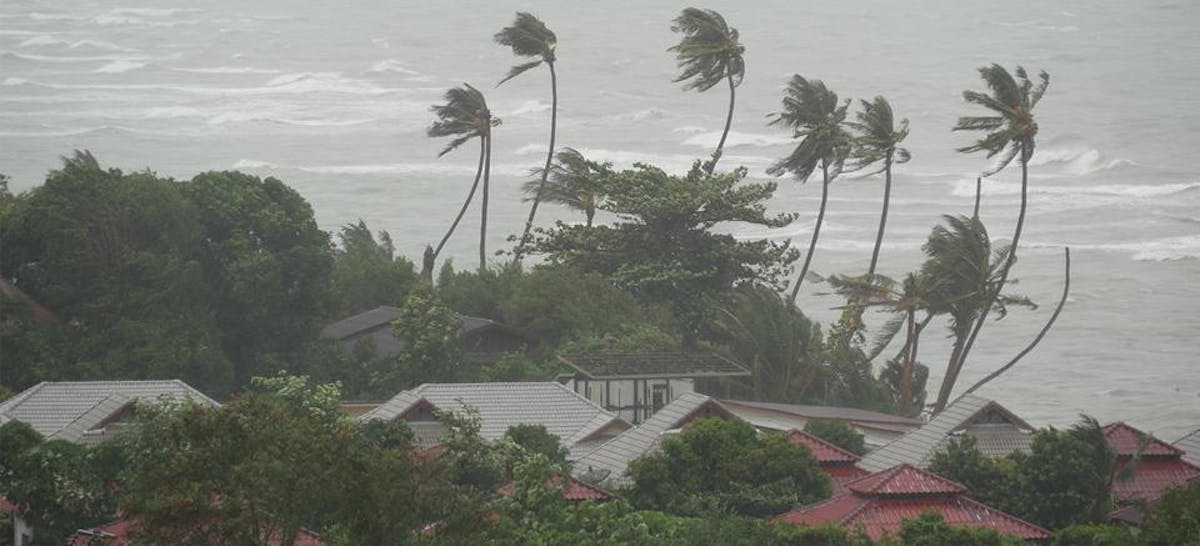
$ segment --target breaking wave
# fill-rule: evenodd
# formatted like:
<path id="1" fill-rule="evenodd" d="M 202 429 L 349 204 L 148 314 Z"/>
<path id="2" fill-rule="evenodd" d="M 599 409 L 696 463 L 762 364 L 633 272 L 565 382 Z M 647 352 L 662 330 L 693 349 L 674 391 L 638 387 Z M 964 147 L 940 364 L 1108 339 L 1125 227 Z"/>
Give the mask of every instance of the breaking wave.
<path id="1" fill-rule="evenodd" d="M 148 65 L 146 63 L 134 61 L 114 61 L 103 66 L 95 70 L 96 73 L 122 73 L 143 68 Z"/>
<path id="2" fill-rule="evenodd" d="M 757 147 L 766 147 L 793 143 L 792 139 L 784 135 L 776 135 L 749 133 L 743 133 L 731 130 L 726 139 L 725 148 L 731 148 L 744 146 Z M 698 133 L 682 142 L 685 145 L 708 148 L 715 148 L 721 136 L 721 131 Z"/>
<path id="3" fill-rule="evenodd" d="M 1143 198 L 1161 197 L 1174 195 L 1200 188 L 1200 182 L 1196 183 L 1150 184 L 1083 184 L 1068 186 L 1049 186 L 1033 183 L 1029 184 L 1029 193 L 1034 194 L 1072 196 L 1077 195 L 1088 195 Z M 985 181 L 981 191 L 985 195 L 1018 195 L 1020 191 L 1020 182 Z M 954 196 L 973 197 L 975 192 L 975 182 L 971 180 L 956 181 L 952 192 Z"/>
<path id="4" fill-rule="evenodd" d="M 278 74 L 282 71 L 273 69 L 263 69 L 250 67 L 236 66 L 220 66 L 218 67 L 190 68 L 182 68 L 172 67 L 171 70 L 190 73 L 213 74 Z"/>

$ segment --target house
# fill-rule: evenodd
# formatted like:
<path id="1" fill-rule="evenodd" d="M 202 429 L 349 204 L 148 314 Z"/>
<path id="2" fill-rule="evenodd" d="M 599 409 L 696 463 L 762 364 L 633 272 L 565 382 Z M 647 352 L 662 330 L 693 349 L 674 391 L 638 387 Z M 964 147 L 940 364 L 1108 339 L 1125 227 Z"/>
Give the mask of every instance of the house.
<path id="1" fill-rule="evenodd" d="M 591 501 L 596 502 L 607 502 L 616 498 L 613 494 L 596 486 L 572 477 L 563 492 L 565 500 L 573 502 Z M 502 496 L 509 497 L 515 494 L 515 483 L 509 482 L 498 491 Z M 556 475 L 545 484 L 550 487 L 559 487 L 562 482 L 562 475 Z"/>
<path id="2" fill-rule="evenodd" d="M 1183 451 L 1182 459 L 1194 465 L 1200 466 L 1200 428 L 1173 442 L 1173 446 Z"/>
<path id="3" fill-rule="evenodd" d="M 865 476 L 869 473 L 855 465 L 859 460 L 858 456 L 827 441 L 814 435 L 799 429 L 793 429 L 786 434 L 790 443 L 806 446 L 816 459 L 822 469 L 831 478 L 835 495 L 845 489 L 845 484 Z"/>
<path id="4" fill-rule="evenodd" d="M 0 512 L 10 518 L 13 532 L 11 545 L 20 546 L 29 546 L 32 542 L 33 533 L 32 529 L 26 522 L 22 516 L 24 510 L 11 502 L 4 496 L 0 496 Z"/>
<path id="5" fill-rule="evenodd" d="M 179 380 L 142 380 L 138 381 L 106 381 L 42 382 L 14 396 L 0 405 L 0 422 L 14 420 L 26 423 L 48 440 L 60 440 L 89 445 L 98 443 L 117 434 L 134 419 L 135 402 L 157 403 L 164 400 L 190 400 L 204 405 L 219 406 L 216 401 Z"/>
<path id="6" fill-rule="evenodd" d="M 836 421 L 848 424 L 864 436 L 864 442 L 869 449 L 874 449 L 890 443 L 904 434 L 921 426 L 924 422 L 915 419 L 855 408 L 744 401 L 737 400 L 721 399 L 722 404 L 737 416 L 761 430 L 771 430 L 785 432 L 795 429 L 804 429 L 808 421 L 815 420 Z"/>
<path id="7" fill-rule="evenodd" d="M 1000 457 L 1016 451 L 1028 451 L 1032 441 L 1033 427 L 995 401 L 973 395 L 964 395 L 948 406 L 924 425 L 905 434 L 892 442 L 865 455 L 859 463 L 860 467 L 871 472 L 878 472 L 904 463 L 920 468 L 928 467 L 936 453 L 943 451 L 951 440 L 964 435 L 974 436 L 978 448 L 983 455 L 991 457 Z"/>
<path id="8" fill-rule="evenodd" d="M 1169 488 L 1200 481 L 1200 467 L 1183 459 L 1184 451 L 1177 447 L 1158 440 L 1123 422 L 1117 422 L 1104 426 L 1105 439 L 1117 455 L 1117 477 L 1113 479 L 1112 494 L 1117 504 L 1125 506 L 1111 514 L 1112 519 L 1140 525 L 1144 507 L 1154 505 Z"/>
<path id="9" fill-rule="evenodd" d="M 402 309 L 392 306 L 381 306 L 325 326 L 321 331 L 321 338 L 339 341 L 348 352 L 367 360 L 374 358 L 389 358 L 397 356 L 403 348 L 403 343 L 395 335 L 393 324 L 400 316 Z M 491 364 L 500 360 L 505 354 L 522 350 L 530 343 L 523 336 L 500 324 L 488 319 L 458 315 L 462 322 L 462 339 L 464 343 L 463 361 L 475 364 Z"/>
<path id="10" fill-rule="evenodd" d="M 99 527 L 78 530 L 67 539 L 66 544 L 70 546 L 132 546 L 136 543 L 130 538 L 137 523 L 136 520 L 119 520 Z M 293 542 L 293 546 L 325 546 L 326 544 L 317 533 L 301 529 Z M 270 546 L 280 546 L 283 542 L 279 536 L 271 536 L 267 543 Z"/>
<path id="11" fill-rule="evenodd" d="M 617 486 L 628 485 L 630 481 L 625 473 L 631 461 L 658 448 L 663 437 L 677 433 L 687 424 L 699 419 L 715 417 L 727 419 L 737 418 L 714 398 L 689 391 L 672 401 L 640 425 L 625 431 L 575 461 L 572 465 L 572 472 L 577 478 L 590 483 L 607 482 Z"/>
<path id="12" fill-rule="evenodd" d="M 426 449 L 438 445 L 447 428 L 437 420 L 436 410 L 458 413 L 469 407 L 478 411 L 481 427 L 480 434 L 487 441 L 499 440 L 510 427 L 518 425 L 542 425 L 570 451 L 572 457 L 579 456 L 631 427 L 629 423 L 557 382 L 444 383 L 429 383 L 401 392 L 383 404 L 361 415 L 359 421 L 403 419 L 414 431 L 419 449 Z"/>
<path id="13" fill-rule="evenodd" d="M 814 526 L 835 525 L 851 529 L 860 529 L 874 541 L 887 536 L 898 536 L 903 522 L 929 512 L 940 514 L 950 526 L 986 528 L 1027 541 L 1047 543 L 1053 535 L 1047 530 L 966 497 L 966 487 L 909 464 L 901 464 L 847 483 L 844 490 L 826 501 L 800 508 L 772 518 L 772 523 Z"/>
<path id="14" fill-rule="evenodd" d="M 641 423 L 668 404 L 687 393 L 695 392 L 695 379 L 726 377 L 748 377 L 750 372 L 726 358 L 710 353 L 666 352 L 639 352 L 635 353 L 601 353 L 560 355 L 558 359 L 572 369 L 572 374 L 560 376 L 559 380 L 578 393 L 635 424 Z"/>

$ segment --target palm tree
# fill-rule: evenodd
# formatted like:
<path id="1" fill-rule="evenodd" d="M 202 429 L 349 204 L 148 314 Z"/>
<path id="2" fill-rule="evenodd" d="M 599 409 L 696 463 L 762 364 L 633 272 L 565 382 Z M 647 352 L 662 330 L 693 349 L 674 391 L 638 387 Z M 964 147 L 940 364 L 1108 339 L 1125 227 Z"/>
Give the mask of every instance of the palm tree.
<path id="1" fill-rule="evenodd" d="M 526 200 L 538 199 L 539 194 L 541 200 L 566 206 L 584 212 L 587 227 L 591 227 L 597 210 L 604 197 L 604 193 L 599 178 L 611 174 L 611 163 L 600 163 L 588 160 L 578 151 L 569 147 L 560 150 L 556 155 L 556 163 L 551 165 L 548 180 L 531 180 L 524 185 L 524 192 L 530 196 Z"/>
<path id="2" fill-rule="evenodd" d="M 555 67 L 557 42 L 555 33 L 548 29 L 545 24 L 532 14 L 524 12 L 518 12 L 512 25 L 504 28 L 493 37 L 499 45 L 511 47 L 515 55 L 535 59 L 513 67 L 497 85 L 498 86 L 515 77 L 544 63 L 549 69 L 551 80 L 552 103 L 549 145 L 544 168 L 542 169 L 540 186 L 545 186 L 554 155 L 556 134 L 558 97 L 557 92 L 557 79 Z M 527 243 L 536 213 L 542 198 L 542 193 L 540 188 L 534 197 L 522 236 L 514 252 L 514 261 L 520 261 L 524 248 Z"/>
<path id="3" fill-rule="evenodd" d="M 475 194 L 482 175 L 483 183 L 480 246 L 480 269 L 486 269 L 486 242 L 488 183 L 490 170 L 491 129 L 501 123 L 500 119 L 492 116 L 483 94 L 465 82 L 462 87 L 451 88 L 443 95 L 447 103 L 430 107 L 438 119 L 426 130 L 429 137 L 454 137 L 438 156 L 443 156 L 473 138 L 479 137 L 480 152 L 477 170 L 469 193 L 451 226 L 432 253 L 432 258 L 424 260 L 430 269 L 433 261 L 438 256 L 460 222 Z"/>
<path id="4" fill-rule="evenodd" d="M 721 156 L 731 126 L 735 102 L 735 89 L 743 81 L 745 68 L 743 56 L 745 49 L 738 41 L 740 33 L 734 28 L 730 27 L 717 11 L 690 7 L 685 9 L 673 21 L 672 30 L 684 35 L 678 44 L 667 50 L 676 53 L 677 64 L 681 71 L 675 82 L 686 82 L 684 89 L 694 89 L 704 92 L 725 80 L 729 88 L 729 103 L 725 125 L 719 141 L 710 161 L 704 164 L 705 170 L 711 174 Z"/>
<path id="5" fill-rule="evenodd" d="M 836 94 L 828 89 L 821 80 L 807 80 L 799 75 L 794 75 L 788 85 L 783 101 L 783 111 L 773 115 L 770 125 L 783 125 L 793 130 L 793 138 L 802 139 L 792 153 L 769 168 L 767 172 L 775 177 L 789 172 L 802 182 L 806 181 L 819 165 L 823 174 L 822 196 L 818 215 L 807 254 L 799 276 L 790 296 L 790 301 L 794 303 L 802 283 L 808 272 L 820 233 L 828 199 L 829 183 L 840 174 L 851 147 L 852 138 L 844 124 L 850 100 L 840 103 Z"/>
<path id="6" fill-rule="evenodd" d="M 963 352 L 978 318 L 986 315 L 992 308 L 996 308 L 1002 318 L 1007 312 L 1007 305 L 1034 306 L 1028 299 L 1014 296 L 1001 296 L 997 289 L 1005 279 L 1011 254 L 1010 245 L 993 249 L 986 228 L 978 218 L 946 215 L 946 226 L 935 226 L 923 248 L 927 258 L 921 269 L 921 275 L 929 279 L 930 287 L 926 297 L 931 313 L 949 316 L 951 335 L 954 340 L 952 351 L 933 412 L 940 412 L 946 405 L 961 370 Z"/>
<path id="7" fill-rule="evenodd" d="M 857 121 L 848 124 L 856 133 L 853 140 L 851 171 L 865 169 L 878 163 L 880 168 L 868 174 L 877 174 L 881 172 L 885 173 L 885 183 L 883 205 L 876 240 L 867 274 L 872 277 L 875 273 L 886 224 L 891 190 L 893 164 L 905 163 L 911 159 L 910 152 L 898 146 L 908 135 L 908 120 L 903 118 L 896 127 L 892 107 L 884 97 L 878 96 L 872 101 L 860 101 L 863 109 L 856 114 Z"/>
<path id="8" fill-rule="evenodd" d="M 1017 66 L 1015 77 L 999 64 L 978 69 L 991 94 L 967 90 L 962 93 L 968 103 L 979 105 L 991 110 L 994 115 L 960 117 L 953 130 L 984 131 L 986 135 L 973 144 L 957 149 L 965 153 L 985 151 L 988 158 L 996 158 L 994 164 L 983 175 L 988 176 L 1000 172 L 1016 158 L 1021 168 L 1021 204 L 1008 255 L 998 282 L 994 288 L 992 299 L 998 298 L 1014 263 L 1027 209 L 1028 164 L 1035 150 L 1038 127 L 1032 112 L 1048 88 L 1049 76 L 1045 71 L 1039 72 L 1039 84 L 1034 84 L 1023 67 Z M 991 310 L 988 305 L 977 318 L 954 366 L 960 370 Z M 939 394 L 939 404 L 935 406 L 935 413 L 944 407 L 945 402 Z"/>

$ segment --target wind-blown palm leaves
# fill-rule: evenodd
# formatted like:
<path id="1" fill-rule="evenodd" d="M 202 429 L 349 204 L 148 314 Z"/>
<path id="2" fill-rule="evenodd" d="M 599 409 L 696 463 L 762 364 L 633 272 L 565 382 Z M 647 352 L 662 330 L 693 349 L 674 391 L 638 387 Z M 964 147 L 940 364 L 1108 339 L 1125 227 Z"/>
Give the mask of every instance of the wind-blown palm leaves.
<path id="1" fill-rule="evenodd" d="M 967 90 L 962 94 L 968 103 L 982 106 L 992 111 L 993 115 L 960 117 L 953 130 L 958 131 L 985 131 L 985 136 L 973 144 L 957 150 L 966 153 L 985 151 L 988 158 L 996 158 L 994 164 L 984 174 L 989 176 L 998 172 L 1017 159 L 1021 169 L 1021 203 L 1018 217 L 1010 245 L 1011 249 L 992 295 L 992 299 L 997 299 L 1007 279 L 1009 270 L 1014 263 L 1027 209 L 1028 163 L 1035 151 L 1038 126 L 1032 112 L 1048 88 L 1049 75 L 1044 71 L 1039 74 L 1039 83 L 1034 84 L 1023 67 L 1016 68 L 1015 77 L 999 64 L 978 69 L 991 94 Z M 962 349 L 957 355 L 958 361 L 951 366 L 957 370 L 961 368 L 987 318 L 991 308 L 987 306 L 977 318 Z M 940 394 L 934 409 L 935 414 L 944 407 L 950 393 Z"/>
<path id="2" fill-rule="evenodd" d="M 426 130 L 429 137 L 453 137 L 447 146 L 438 154 L 440 158 L 473 138 L 480 138 L 480 152 L 477 170 L 469 193 L 451 226 L 429 258 L 425 260 L 425 268 L 432 268 L 432 262 L 440 253 L 463 217 L 476 192 L 482 175 L 483 182 L 480 245 L 480 270 L 486 268 L 486 242 L 488 191 L 488 182 L 490 175 L 491 129 L 501 123 L 500 119 L 492 116 L 482 93 L 468 84 L 450 89 L 444 94 L 445 104 L 430 107 L 438 119 Z M 432 273 L 423 271 L 422 276 Z"/>
<path id="3" fill-rule="evenodd" d="M 531 180 L 524 185 L 524 192 L 530 196 L 526 200 L 536 199 L 539 194 L 542 201 L 560 204 L 584 213 L 587 227 L 592 226 L 595 214 L 604 197 L 604 191 L 601 177 L 611 174 L 611 163 L 601 163 L 588 160 L 577 150 L 569 147 L 560 150 L 556 155 L 556 162 L 551 165 L 548 178 L 543 182 L 539 180 Z"/>
<path id="4" fill-rule="evenodd" d="M 930 280 L 931 284 L 926 299 L 931 313 L 949 316 L 951 334 L 954 339 L 952 351 L 934 409 L 935 413 L 945 407 L 961 370 L 963 361 L 961 357 L 977 320 L 995 307 L 1001 319 L 1005 316 L 1009 305 L 1034 306 L 1029 300 L 1021 297 L 1000 295 L 999 290 L 1006 279 L 1011 252 L 1010 245 L 993 249 L 985 226 L 976 218 L 946 215 L 944 219 L 947 225 L 934 227 L 923 249 L 927 257 L 920 274 Z"/>
<path id="5" fill-rule="evenodd" d="M 804 279 L 808 272 L 818 239 L 828 200 L 828 189 L 830 182 L 840 174 L 851 148 L 852 138 L 845 125 L 849 101 L 840 102 L 836 94 L 828 89 L 821 80 L 807 80 L 799 75 L 794 75 L 785 91 L 782 111 L 773 115 L 770 125 L 782 125 L 793 130 L 793 138 L 801 139 L 794 151 L 787 157 L 777 162 L 767 170 L 768 174 L 778 176 L 789 173 L 802 182 L 806 181 L 819 166 L 823 175 L 822 196 L 818 215 L 807 254 L 799 276 L 790 295 L 790 301 L 794 302 Z"/>
<path id="6" fill-rule="evenodd" d="M 885 174 L 885 183 L 883 205 L 876 240 L 867 274 L 869 277 L 875 273 L 886 225 L 892 181 L 892 164 L 905 163 L 911 159 L 910 152 L 898 145 L 908 136 L 908 119 L 900 120 L 898 126 L 895 121 L 892 107 L 884 97 L 878 96 L 872 101 L 861 101 L 862 110 L 856 114 L 857 120 L 848 124 L 855 132 L 851 157 L 850 171 L 867 169 L 874 165 L 878 165 L 878 169 L 868 174 L 877 174 L 881 172 Z"/>
<path id="7" fill-rule="evenodd" d="M 531 61 L 512 67 L 506 76 L 500 81 L 499 85 L 519 75 L 544 63 L 549 69 L 551 80 L 552 102 L 550 136 L 547 155 L 540 182 L 541 186 L 545 186 L 554 155 L 556 135 L 558 96 L 557 91 L 557 79 L 555 67 L 557 39 L 555 33 L 548 29 L 545 24 L 532 14 L 524 12 L 518 12 L 512 25 L 506 27 L 494 36 L 495 41 L 501 45 L 511 47 L 515 55 L 533 58 Z M 514 260 L 519 261 L 526 246 L 539 205 L 542 199 L 542 191 L 538 190 L 534 197 L 521 239 L 514 252 Z"/>
<path id="8" fill-rule="evenodd" d="M 745 66 L 743 56 L 745 49 L 739 41 L 738 31 L 728 25 L 723 17 L 717 11 L 690 7 L 685 9 L 673 20 L 672 31 L 684 34 L 679 44 L 667 50 L 676 53 L 677 64 L 681 72 L 674 82 L 687 82 L 683 88 L 706 91 L 725 80 L 729 88 L 729 103 L 725 125 L 719 141 L 710 161 L 703 166 L 710 174 L 719 160 L 731 126 L 735 101 L 735 89 L 744 79 Z"/>

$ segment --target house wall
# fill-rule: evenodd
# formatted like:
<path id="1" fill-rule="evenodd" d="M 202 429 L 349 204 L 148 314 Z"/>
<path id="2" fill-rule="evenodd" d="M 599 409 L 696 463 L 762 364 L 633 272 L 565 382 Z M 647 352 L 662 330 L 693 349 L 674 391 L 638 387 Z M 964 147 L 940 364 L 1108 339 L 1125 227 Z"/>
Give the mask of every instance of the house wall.
<path id="1" fill-rule="evenodd" d="M 634 380 L 630 379 L 595 381 L 576 377 L 568 380 L 565 384 L 575 392 L 632 423 L 638 424 L 650 417 L 654 412 L 685 394 L 695 391 L 694 380 L 687 378 Z"/>

